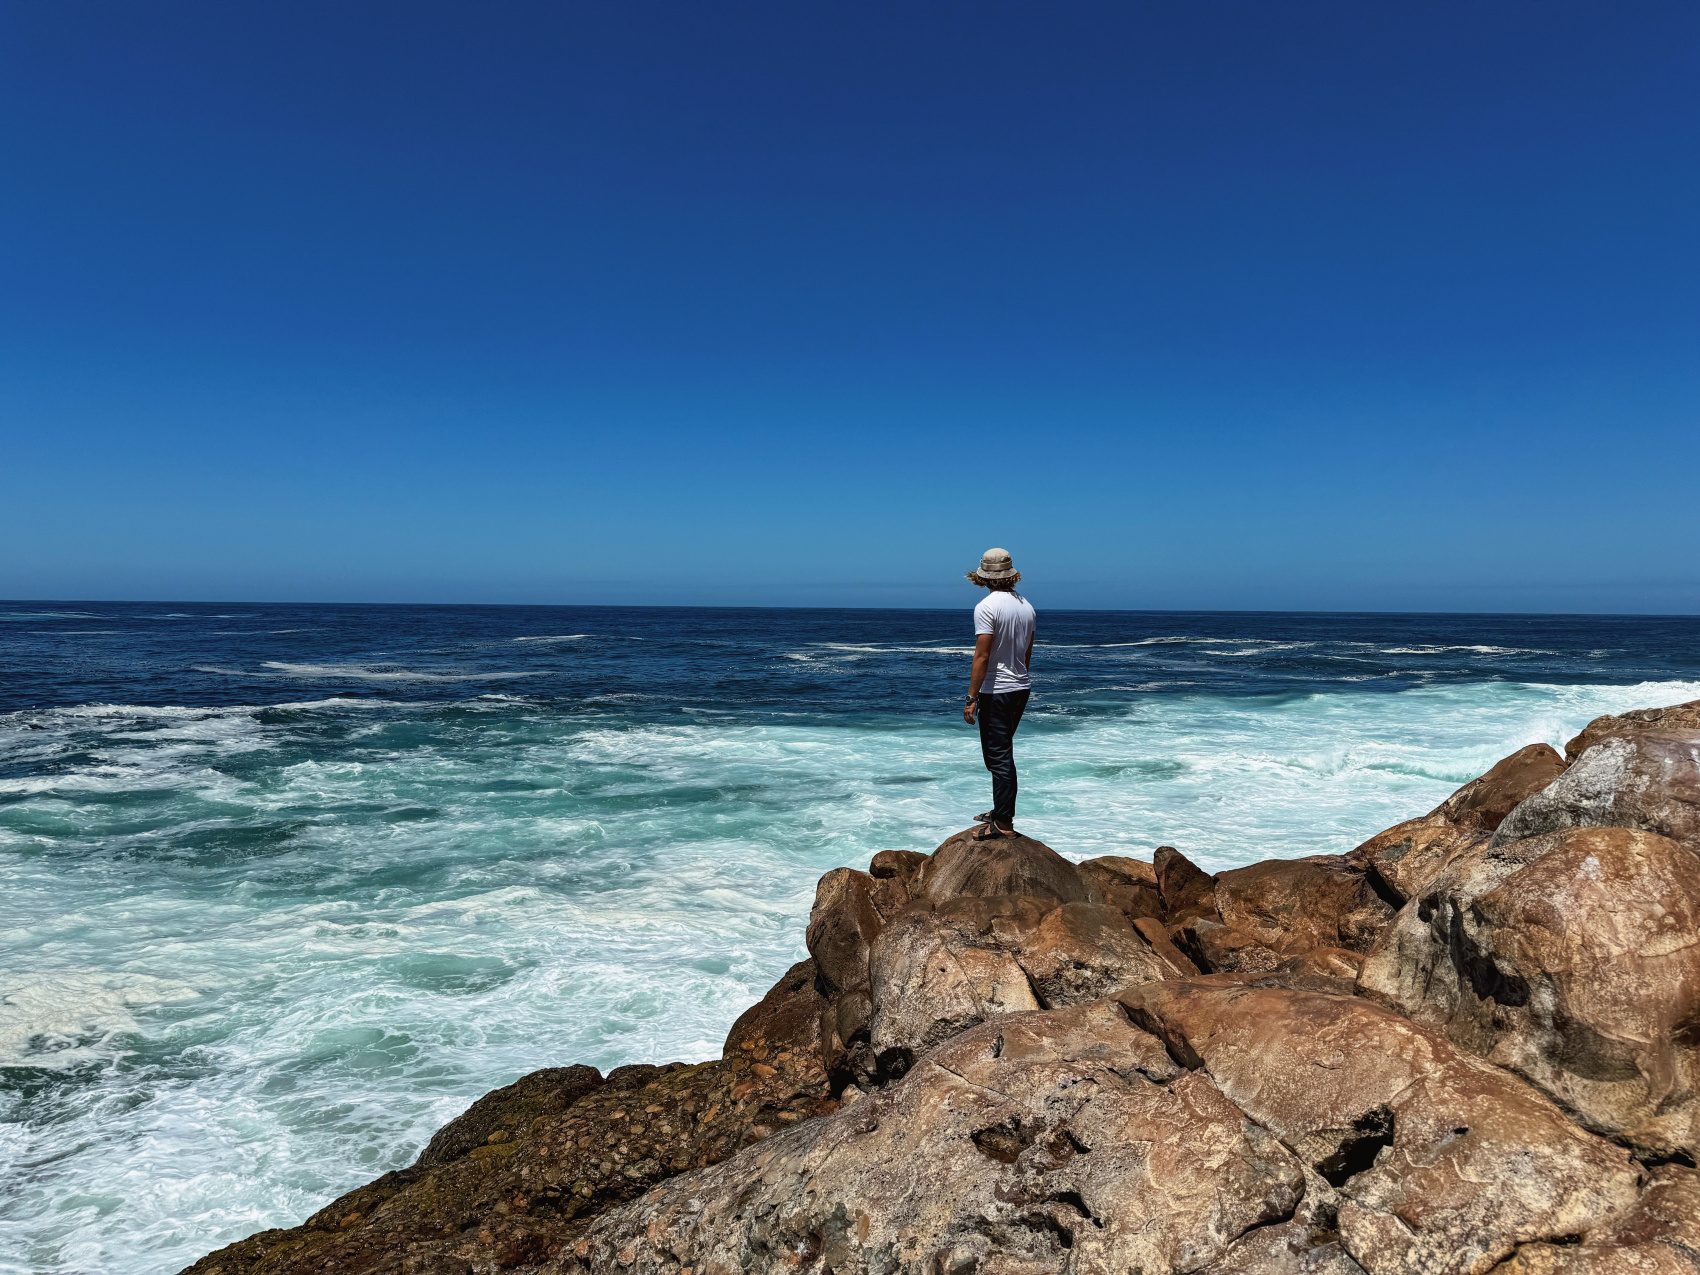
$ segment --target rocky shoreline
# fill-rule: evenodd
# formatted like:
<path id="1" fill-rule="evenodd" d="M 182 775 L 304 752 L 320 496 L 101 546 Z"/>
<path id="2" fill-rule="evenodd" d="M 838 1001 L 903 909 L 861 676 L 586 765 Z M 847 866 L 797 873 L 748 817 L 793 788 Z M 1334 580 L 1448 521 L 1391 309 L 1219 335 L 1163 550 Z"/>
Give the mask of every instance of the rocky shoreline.
<path id="1" fill-rule="evenodd" d="M 1560 754 L 1543 744 L 1518 750 L 1428 814 L 1383 832 L 1349 854 L 1274 860 L 1210 876 L 1167 846 L 1150 863 L 1112 856 L 1075 864 L 1025 836 L 976 846 L 958 833 L 930 855 L 893 850 L 821 878 L 802 961 L 734 1025 L 721 1059 L 693 1065 L 547 1068 L 486 1096 L 436 1135 L 416 1163 L 347 1194 L 295 1229 L 265 1231 L 197 1261 L 193 1275 L 298 1275 L 306 1272 L 705 1275 L 776 1271 L 882 1275 L 1361 1272 L 1700 1273 L 1700 702 L 1595 720 Z"/>

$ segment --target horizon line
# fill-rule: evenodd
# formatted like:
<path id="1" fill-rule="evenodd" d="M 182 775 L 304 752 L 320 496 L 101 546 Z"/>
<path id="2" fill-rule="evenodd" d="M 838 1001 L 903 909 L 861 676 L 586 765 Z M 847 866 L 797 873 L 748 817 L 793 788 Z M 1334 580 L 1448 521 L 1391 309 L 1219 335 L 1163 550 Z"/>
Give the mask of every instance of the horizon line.
<path id="1" fill-rule="evenodd" d="M 752 611 L 917 611 L 956 612 L 961 606 L 841 605 L 658 603 L 433 602 L 321 601 L 199 599 L 0 598 L 0 605 L 192 606 L 227 605 L 262 607 L 393 607 L 653 610 Z M 1106 613 L 1152 615 L 1389 616 L 1393 617 L 1472 616 L 1485 618 L 1700 619 L 1700 612 L 1574 611 L 1401 610 L 1264 608 L 1172 608 L 1049 606 L 1047 613 Z"/>

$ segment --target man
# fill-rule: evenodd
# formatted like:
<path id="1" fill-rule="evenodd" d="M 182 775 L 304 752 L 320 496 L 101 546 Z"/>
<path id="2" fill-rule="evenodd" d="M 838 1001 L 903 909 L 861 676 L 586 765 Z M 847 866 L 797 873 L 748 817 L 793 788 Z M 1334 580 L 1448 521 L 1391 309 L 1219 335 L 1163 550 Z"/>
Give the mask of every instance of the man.
<path id="1" fill-rule="evenodd" d="M 993 807 L 977 817 L 981 825 L 971 839 L 981 841 L 1014 835 L 1013 822 L 1017 791 L 1017 777 L 1013 754 L 1013 737 L 1028 701 L 1030 691 L 1029 664 L 1037 619 L 1032 605 L 1013 590 L 1020 577 L 1007 550 L 995 548 L 984 553 L 978 570 L 966 574 L 969 581 L 988 590 L 988 596 L 974 608 L 976 643 L 968 698 L 962 713 L 970 726 L 978 722 L 984 762 L 993 779 Z"/>

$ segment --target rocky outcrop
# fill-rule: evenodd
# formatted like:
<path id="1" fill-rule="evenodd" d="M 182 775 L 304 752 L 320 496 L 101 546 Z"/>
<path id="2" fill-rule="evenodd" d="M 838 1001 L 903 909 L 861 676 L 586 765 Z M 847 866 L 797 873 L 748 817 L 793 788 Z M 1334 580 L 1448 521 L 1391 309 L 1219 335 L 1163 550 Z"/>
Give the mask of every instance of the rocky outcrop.
<path id="1" fill-rule="evenodd" d="M 1386 1275 L 1412 1273 L 1700 1272 L 1700 844 L 1693 838 L 1699 703 L 1592 722 L 1565 760 L 1542 744 L 1519 750 L 1435 808 L 1353 850 L 1208 874 L 1172 846 L 1146 862 L 1113 856 L 1077 864 L 1025 836 L 977 844 L 961 833 L 930 854 L 892 850 L 821 879 L 806 935 L 809 954 L 734 1024 L 721 1059 L 689 1066 L 544 1069 L 487 1096 L 438 1133 L 414 1165 L 345 1195 L 298 1228 L 260 1233 L 198 1262 L 199 1275 L 302 1275 L 306 1272 L 724 1275 L 786 1270 L 823 1275 L 1120 1275 Z"/>
<path id="2" fill-rule="evenodd" d="M 943 1045 L 893 1087 L 772 1142 L 758 1155 L 663 1187 L 634 1208 L 604 1216 L 557 1269 L 565 1271 L 810 1270 L 843 1272 L 1192 1270 L 1218 1259 L 1248 1230 L 1293 1216 L 1304 1196 L 1305 1174 L 1294 1155 L 1225 1099 L 1207 1075 L 1179 1067 L 1156 1038 L 1133 1025 L 1117 1005 L 1101 1002 L 1065 1010 L 1024 1014 L 980 1026 Z"/>

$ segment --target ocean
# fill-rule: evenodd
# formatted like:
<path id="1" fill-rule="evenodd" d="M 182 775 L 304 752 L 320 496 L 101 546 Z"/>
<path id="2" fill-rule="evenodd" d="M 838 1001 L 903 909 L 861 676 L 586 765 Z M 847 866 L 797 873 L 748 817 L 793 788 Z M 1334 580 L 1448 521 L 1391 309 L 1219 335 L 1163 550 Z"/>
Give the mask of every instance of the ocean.
<path id="1" fill-rule="evenodd" d="M 816 877 L 884 849 L 929 850 L 989 803 L 975 732 L 959 719 L 973 640 L 967 591 L 959 611 L 0 603 L 0 1273 L 167 1273 L 256 1229 L 295 1224 L 339 1193 L 414 1158 L 434 1130 L 487 1090 L 541 1067 L 714 1057 L 730 1022 L 797 959 Z M 1349 848 L 1382 828 L 1417 814 L 1521 744 L 1561 743 L 1594 715 L 1700 697 L 1700 618 L 1066 612 L 1041 609 L 1033 699 L 1016 744 L 1022 784 L 1017 826 L 1074 859 L 1175 845 L 1208 869 Z"/>

